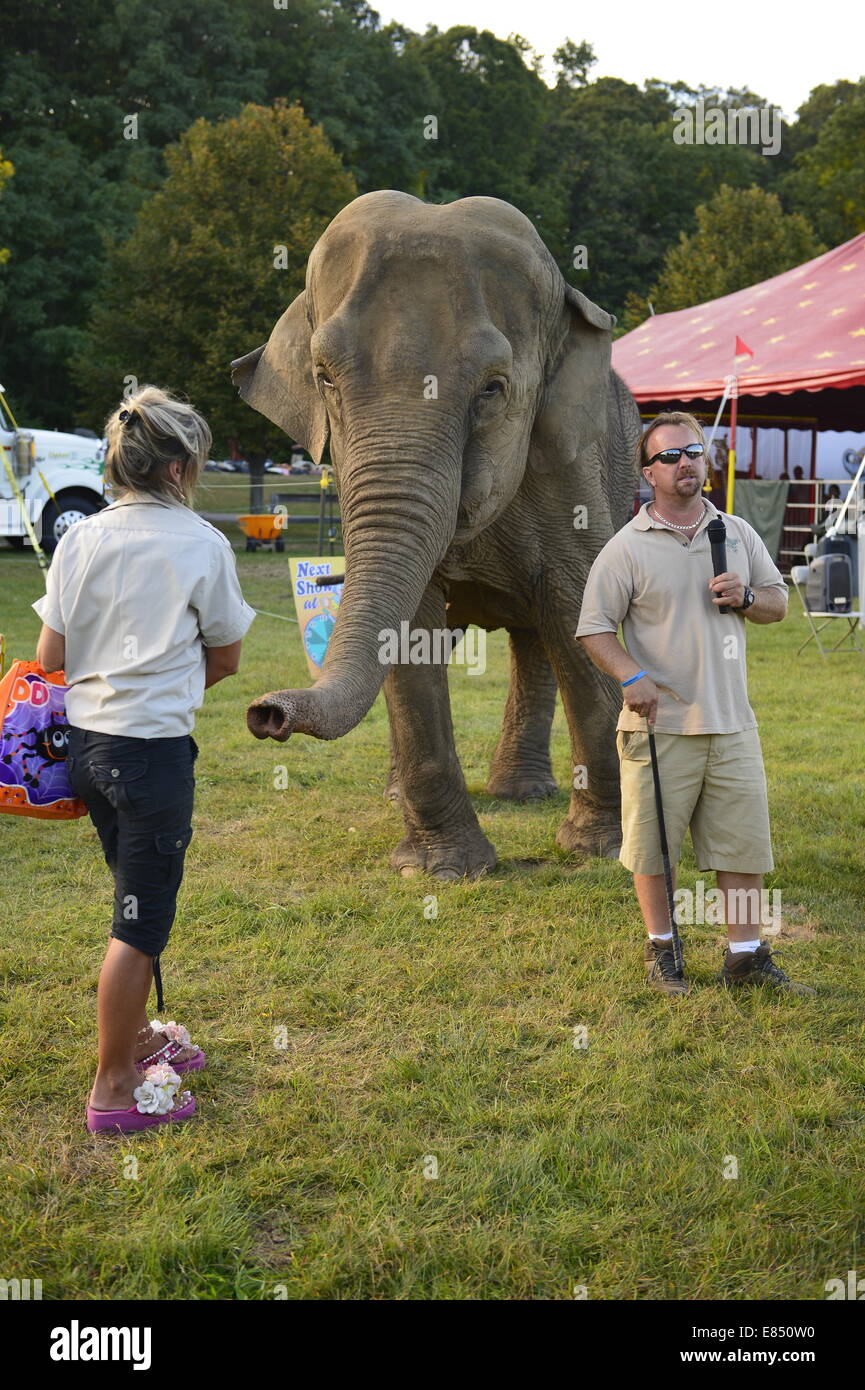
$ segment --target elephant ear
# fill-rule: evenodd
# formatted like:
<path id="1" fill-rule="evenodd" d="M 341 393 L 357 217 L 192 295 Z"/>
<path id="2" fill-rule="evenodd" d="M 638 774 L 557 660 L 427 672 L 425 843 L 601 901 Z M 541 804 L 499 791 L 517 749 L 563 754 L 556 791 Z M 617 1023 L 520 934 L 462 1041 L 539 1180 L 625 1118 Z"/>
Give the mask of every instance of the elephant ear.
<path id="1" fill-rule="evenodd" d="M 245 401 L 282 429 L 291 439 L 303 445 L 316 463 L 320 463 L 328 438 L 328 422 L 326 409 L 315 385 L 310 350 L 311 328 L 307 315 L 307 300 L 305 290 L 292 303 L 277 322 L 267 343 L 231 363 L 232 381 Z"/>
<path id="2" fill-rule="evenodd" d="M 552 473 L 570 468 L 578 458 L 606 429 L 611 366 L 611 331 L 616 319 L 574 288 L 566 284 L 561 317 L 552 334 L 546 364 L 545 386 L 530 439 L 528 461 L 531 468 L 538 473 Z"/>

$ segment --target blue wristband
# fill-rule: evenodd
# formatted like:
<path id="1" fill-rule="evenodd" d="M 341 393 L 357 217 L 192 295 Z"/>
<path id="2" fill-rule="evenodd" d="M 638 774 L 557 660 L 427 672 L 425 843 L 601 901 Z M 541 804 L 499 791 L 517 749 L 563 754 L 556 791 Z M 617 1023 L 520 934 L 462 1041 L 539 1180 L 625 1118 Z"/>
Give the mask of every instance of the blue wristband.
<path id="1" fill-rule="evenodd" d="M 627 680 L 620 683 L 623 688 L 635 682 L 647 674 L 645 670 L 642 670 Z"/>

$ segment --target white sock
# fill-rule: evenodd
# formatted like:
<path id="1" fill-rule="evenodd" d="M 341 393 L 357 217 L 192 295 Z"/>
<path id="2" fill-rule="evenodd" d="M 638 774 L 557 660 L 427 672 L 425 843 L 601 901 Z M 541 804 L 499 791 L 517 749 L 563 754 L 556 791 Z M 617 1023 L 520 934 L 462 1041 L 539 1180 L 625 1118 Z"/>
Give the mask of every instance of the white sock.
<path id="1" fill-rule="evenodd" d="M 648 933 L 650 941 L 665 941 L 672 940 L 672 931 L 666 934 L 658 935 Z"/>
<path id="2" fill-rule="evenodd" d="M 728 941 L 728 948 L 732 954 L 736 954 L 756 951 L 759 947 L 761 943 L 759 939 L 749 941 L 745 941 L 733 942 L 732 940 Z"/>

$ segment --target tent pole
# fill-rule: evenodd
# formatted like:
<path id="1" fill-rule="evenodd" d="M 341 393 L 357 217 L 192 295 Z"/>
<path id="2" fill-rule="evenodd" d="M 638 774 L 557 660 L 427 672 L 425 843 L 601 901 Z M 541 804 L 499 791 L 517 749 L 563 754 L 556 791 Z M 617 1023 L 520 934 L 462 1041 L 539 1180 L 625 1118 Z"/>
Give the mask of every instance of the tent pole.
<path id="1" fill-rule="evenodd" d="M 784 442 L 783 465 L 783 470 L 784 474 L 789 476 L 788 461 L 789 426 L 784 431 Z"/>
<path id="2" fill-rule="evenodd" d="M 732 514 L 733 508 L 735 472 L 735 449 L 738 391 L 737 380 L 734 375 L 730 380 L 730 426 L 726 508 L 728 514 Z"/>

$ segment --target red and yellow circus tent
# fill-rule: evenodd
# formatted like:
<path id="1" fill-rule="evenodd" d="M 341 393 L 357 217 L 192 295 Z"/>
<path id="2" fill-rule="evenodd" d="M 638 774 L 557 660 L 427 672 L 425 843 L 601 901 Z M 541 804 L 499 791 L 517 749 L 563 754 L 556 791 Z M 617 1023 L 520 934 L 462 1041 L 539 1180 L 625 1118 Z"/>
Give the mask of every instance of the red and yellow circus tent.
<path id="1" fill-rule="evenodd" d="M 653 413 L 681 405 L 696 411 L 704 401 L 708 410 L 722 398 L 727 378 L 736 375 L 740 410 L 778 418 L 778 423 L 795 416 L 810 416 L 818 429 L 865 430 L 865 233 L 798 267 L 753 286 L 688 309 L 654 316 L 613 343 L 613 366 L 624 379 L 643 411 Z M 735 352 L 744 343 L 752 355 Z"/>

